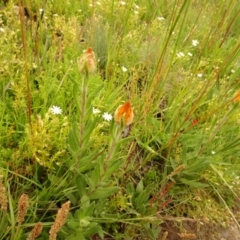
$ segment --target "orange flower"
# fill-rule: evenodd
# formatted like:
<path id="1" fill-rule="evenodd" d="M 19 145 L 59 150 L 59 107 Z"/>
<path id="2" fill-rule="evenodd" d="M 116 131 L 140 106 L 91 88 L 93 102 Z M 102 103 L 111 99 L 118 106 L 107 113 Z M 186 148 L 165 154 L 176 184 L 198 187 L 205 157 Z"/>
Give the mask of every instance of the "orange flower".
<path id="1" fill-rule="evenodd" d="M 239 102 L 240 100 L 240 91 L 238 91 L 234 99 L 235 102 Z"/>
<path id="2" fill-rule="evenodd" d="M 78 66 L 81 73 L 87 74 L 90 73 L 90 74 L 95 72 L 97 68 L 97 64 L 94 52 L 90 46 L 82 55 L 82 56 L 78 58 L 77 63 L 78 61 Z"/>
<path id="3" fill-rule="evenodd" d="M 116 123 L 121 124 L 121 122 L 122 120 L 125 126 L 126 126 L 130 125 L 133 121 L 134 113 L 133 115 L 133 110 L 132 110 L 130 102 L 127 102 L 117 108 L 114 115 L 114 119 Z"/>
<path id="4" fill-rule="evenodd" d="M 198 123 L 197 119 L 194 119 L 190 122 L 192 122 L 192 126 L 198 125 L 196 124 Z"/>

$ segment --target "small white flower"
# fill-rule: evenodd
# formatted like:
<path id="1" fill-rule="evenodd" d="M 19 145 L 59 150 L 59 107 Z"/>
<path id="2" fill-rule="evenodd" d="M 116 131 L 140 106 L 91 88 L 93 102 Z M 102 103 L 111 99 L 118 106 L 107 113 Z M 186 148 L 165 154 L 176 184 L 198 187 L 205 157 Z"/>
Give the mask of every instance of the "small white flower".
<path id="1" fill-rule="evenodd" d="M 40 8 L 39 11 L 41 15 L 44 11 L 44 9 Z"/>
<path id="2" fill-rule="evenodd" d="M 0 28 L 0 32 L 5 32 L 5 29 L 1 27 Z"/>
<path id="3" fill-rule="evenodd" d="M 138 11 L 134 11 L 135 14 L 137 15 L 139 12 Z"/>
<path id="4" fill-rule="evenodd" d="M 232 68 L 231 73 L 235 73 L 235 70 L 233 69 Z"/>
<path id="5" fill-rule="evenodd" d="M 99 109 L 93 107 L 93 114 L 97 114 L 101 112 Z"/>
<path id="6" fill-rule="evenodd" d="M 178 52 L 180 53 L 177 53 L 177 57 L 179 57 L 180 58 L 185 56 L 186 55 L 182 52 Z"/>
<path id="7" fill-rule="evenodd" d="M 123 6 L 126 5 L 126 2 L 122 1 L 119 3 Z"/>
<path id="8" fill-rule="evenodd" d="M 191 57 L 194 55 L 190 52 L 186 53 Z"/>
<path id="9" fill-rule="evenodd" d="M 192 44 L 195 48 L 199 43 L 199 41 L 197 40 L 192 40 Z"/>
<path id="10" fill-rule="evenodd" d="M 136 9 L 139 9 L 139 6 L 135 4 L 136 5 L 134 5 Z"/>
<path id="11" fill-rule="evenodd" d="M 158 20 L 161 21 L 165 20 L 165 18 L 163 17 L 157 17 Z"/>
<path id="12" fill-rule="evenodd" d="M 113 117 L 112 116 L 112 115 L 106 112 L 101 116 L 105 119 L 103 120 L 110 121 L 111 121 Z"/>
<path id="13" fill-rule="evenodd" d="M 201 73 L 197 74 L 198 77 L 200 78 L 204 75 Z"/>
<path id="14" fill-rule="evenodd" d="M 100 6 L 101 4 L 101 3 L 97 1 L 96 4 Z"/>
<path id="15" fill-rule="evenodd" d="M 51 113 L 55 115 L 61 114 L 62 113 L 62 109 L 60 107 L 56 106 L 52 106 L 50 109 Z"/>
<path id="16" fill-rule="evenodd" d="M 123 66 L 121 67 L 123 72 L 127 72 L 127 68 Z"/>
<path id="17" fill-rule="evenodd" d="M 211 153 L 214 155 L 216 152 L 212 150 Z"/>

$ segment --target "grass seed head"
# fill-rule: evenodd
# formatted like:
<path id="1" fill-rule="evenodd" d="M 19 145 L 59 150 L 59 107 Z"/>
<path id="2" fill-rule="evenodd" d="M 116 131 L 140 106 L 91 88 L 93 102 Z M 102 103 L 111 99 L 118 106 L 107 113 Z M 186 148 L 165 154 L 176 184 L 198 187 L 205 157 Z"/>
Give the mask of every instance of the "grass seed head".
<path id="1" fill-rule="evenodd" d="M 18 208 L 17 221 L 20 226 L 24 221 L 27 211 L 27 209 L 29 205 L 29 198 L 27 194 L 22 194 L 19 200 L 18 204 Z"/>
<path id="2" fill-rule="evenodd" d="M 2 211 L 6 211 L 7 210 L 8 200 L 5 187 L 4 187 L 2 183 L 2 179 L 0 177 L 0 203 L 1 209 Z"/>
<path id="3" fill-rule="evenodd" d="M 49 240 L 56 240 L 57 236 L 57 234 L 62 226 L 64 225 L 67 217 L 67 215 L 69 211 L 70 205 L 70 201 L 64 203 L 60 209 L 58 211 L 55 221 L 52 226 L 49 232 Z"/>
<path id="4" fill-rule="evenodd" d="M 33 229 L 29 235 L 27 239 L 28 240 L 34 240 L 41 234 L 43 226 L 41 222 L 37 222 L 39 223 L 36 223 Z"/>

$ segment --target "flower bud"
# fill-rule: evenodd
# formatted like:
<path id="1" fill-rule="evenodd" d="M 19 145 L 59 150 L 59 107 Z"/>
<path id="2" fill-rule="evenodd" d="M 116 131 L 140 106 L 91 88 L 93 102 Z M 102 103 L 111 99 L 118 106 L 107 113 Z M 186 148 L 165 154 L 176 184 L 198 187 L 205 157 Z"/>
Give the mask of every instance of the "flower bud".
<path id="1" fill-rule="evenodd" d="M 240 100 L 240 91 L 238 91 L 235 96 L 234 98 L 234 102 L 239 102 Z"/>
<path id="2" fill-rule="evenodd" d="M 114 115 L 114 119 L 116 123 L 121 124 L 122 121 L 125 127 L 129 125 L 133 122 L 133 118 L 134 116 L 132 108 L 130 102 L 127 102 L 117 108 Z"/>
<path id="3" fill-rule="evenodd" d="M 78 61 L 78 67 L 81 73 L 85 74 L 86 75 L 94 73 L 97 69 L 97 64 L 94 52 L 90 46 L 82 55 L 82 56 L 78 58 L 77 63 Z"/>

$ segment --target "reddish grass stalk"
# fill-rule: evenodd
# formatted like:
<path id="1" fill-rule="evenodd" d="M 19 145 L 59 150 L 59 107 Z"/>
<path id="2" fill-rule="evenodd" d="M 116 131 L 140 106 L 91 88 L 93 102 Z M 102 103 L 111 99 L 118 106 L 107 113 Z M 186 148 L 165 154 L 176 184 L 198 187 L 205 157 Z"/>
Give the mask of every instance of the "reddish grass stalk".
<path id="1" fill-rule="evenodd" d="M 31 99 L 30 88 L 29 77 L 29 73 L 27 57 L 27 43 L 26 32 L 25 21 L 25 17 L 23 3 L 19 0 L 19 11 L 21 30 L 22 39 L 24 58 L 25 66 L 25 70 L 27 89 L 27 94 L 26 92 L 27 97 L 27 101 L 28 117 L 28 121 L 31 128 Z"/>
<path id="2" fill-rule="evenodd" d="M 169 183 L 164 185 L 157 194 L 154 195 L 150 200 L 150 207 L 153 207 L 154 202 L 155 203 L 159 204 L 158 212 L 159 212 L 165 207 L 172 201 L 172 198 L 167 197 L 168 194 L 170 190 L 174 184 L 175 183 L 171 182 Z"/>

